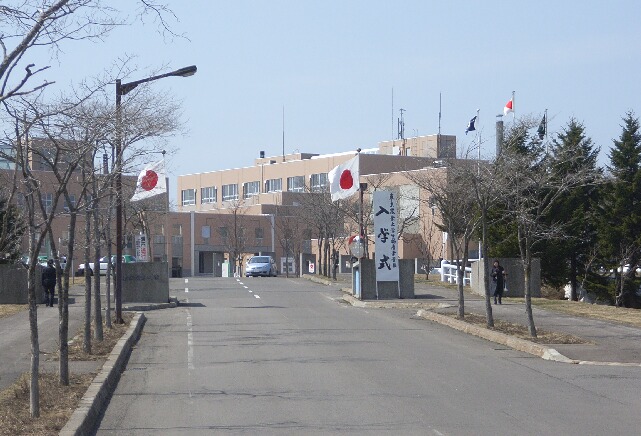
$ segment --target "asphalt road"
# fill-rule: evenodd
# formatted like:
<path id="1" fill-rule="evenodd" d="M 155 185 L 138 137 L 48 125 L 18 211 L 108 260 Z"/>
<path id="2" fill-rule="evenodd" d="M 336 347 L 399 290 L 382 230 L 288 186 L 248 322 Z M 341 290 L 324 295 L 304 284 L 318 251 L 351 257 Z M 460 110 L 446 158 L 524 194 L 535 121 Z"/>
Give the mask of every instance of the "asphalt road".
<path id="1" fill-rule="evenodd" d="M 408 310 L 355 308 L 339 302 L 340 290 L 302 280 L 280 278 L 207 278 L 172 280 L 173 293 L 188 304 L 176 308 L 149 312 L 147 324 L 101 422 L 98 435 L 164 434 L 309 434 L 568 435 L 637 434 L 640 412 L 641 368 L 582 366 L 545 361 L 417 318 Z"/>

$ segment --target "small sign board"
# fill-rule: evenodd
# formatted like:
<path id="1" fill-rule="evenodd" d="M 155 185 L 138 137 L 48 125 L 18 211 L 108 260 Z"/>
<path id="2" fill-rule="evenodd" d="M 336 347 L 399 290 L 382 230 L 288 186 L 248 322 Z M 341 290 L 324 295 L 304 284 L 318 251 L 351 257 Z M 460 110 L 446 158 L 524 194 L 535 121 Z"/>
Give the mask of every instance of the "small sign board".
<path id="1" fill-rule="evenodd" d="M 135 236 L 136 256 L 136 260 L 140 262 L 145 262 L 149 261 L 148 246 L 147 238 L 145 234 L 140 234 Z"/>
<path id="2" fill-rule="evenodd" d="M 315 263 L 310 261 L 308 265 L 308 269 L 310 274 L 315 274 Z"/>
<path id="3" fill-rule="evenodd" d="M 397 222 L 397 197 L 395 191 L 375 191 L 373 194 L 373 204 L 375 243 L 375 255 L 376 281 L 399 281 L 399 261 L 397 233 L 398 233 Z"/>

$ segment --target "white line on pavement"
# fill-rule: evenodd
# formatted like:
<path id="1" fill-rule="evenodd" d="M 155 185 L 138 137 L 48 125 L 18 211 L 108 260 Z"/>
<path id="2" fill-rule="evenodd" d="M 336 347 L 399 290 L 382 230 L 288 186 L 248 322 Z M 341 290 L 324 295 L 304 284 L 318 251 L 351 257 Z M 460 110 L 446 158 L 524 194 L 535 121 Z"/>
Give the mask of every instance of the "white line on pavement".
<path id="1" fill-rule="evenodd" d="M 187 353 L 188 369 L 193 370 L 194 368 L 193 360 L 194 356 L 193 343 L 193 327 L 191 313 L 187 308 L 187 342 L 188 348 Z"/>
<path id="2" fill-rule="evenodd" d="M 260 296 L 256 295 L 254 295 L 255 298 L 260 299 Z"/>
<path id="3" fill-rule="evenodd" d="M 187 346 L 188 380 L 188 385 L 189 397 L 192 398 L 191 379 L 191 371 L 194 370 L 194 364 L 193 331 L 193 327 L 191 314 L 189 309 L 186 309 L 187 319 Z M 186 301 L 189 303 L 189 300 Z"/>

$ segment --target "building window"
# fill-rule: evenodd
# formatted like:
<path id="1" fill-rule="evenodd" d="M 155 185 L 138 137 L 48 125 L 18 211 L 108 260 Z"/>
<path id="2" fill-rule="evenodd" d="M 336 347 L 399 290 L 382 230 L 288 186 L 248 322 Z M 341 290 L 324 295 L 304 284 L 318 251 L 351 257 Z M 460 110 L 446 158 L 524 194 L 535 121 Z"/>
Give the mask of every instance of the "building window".
<path id="1" fill-rule="evenodd" d="M 222 188 L 222 201 L 238 200 L 238 185 L 236 184 L 229 184 L 227 185 L 223 185 Z"/>
<path id="2" fill-rule="evenodd" d="M 227 227 L 219 227 L 219 229 L 218 230 L 221 237 L 222 238 L 224 239 L 228 237 L 228 231 Z"/>
<path id="3" fill-rule="evenodd" d="M 196 203 L 196 189 L 187 189 L 181 191 L 182 205 L 182 206 L 186 206 L 195 205 Z"/>
<path id="4" fill-rule="evenodd" d="M 310 186 L 312 192 L 322 192 L 327 191 L 328 185 L 328 178 L 327 173 L 320 173 L 316 174 L 312 174 L 310 180 Z"/>
<path id="5" fill-rule="evenodd" d="M 282 192 L 282 179 L 270 179 L 265 181 L 265 192 Z"/>
<path id="6" fill-rule="evenodd" d="M 201 204 L 212 203 L 216 203 L 217 201 L 217 192 L 216 187 L 212 186 L 210 187 L 205 187 L 201 188 Z"/>
<path id="7" fill-rule="evenodd" d="M 255 228 L 255 238 L 261 240 L 263 239 L 264 235 L 264 230 L 262 227 L 259 227 Z"/>
<path id="8" fill-rule="evenodd" d="M 260 194 L 260 182 L 258 181 L 254 181 L 252 182 L 248 182 L 243 184 L 243 198 L 247 199 L 253 196 Z"/>
<path id="9" fill-rule="evenodd" d="M 305 177 L 303 176 L 295 176 L 293 177 L 288 177 L 287 180 L 287 191 L 292 192 L 304 192 L 305 188 Z"/>
<path id="10" fill-rule="evenodd" d="M 65 198 L 64 207 L 64 211 L 69 214 L 70 210 L 72 208 L 75 208 L 76 204 L 76 200 L 75 195 L 71 195 L 69 196 L 70 198 L 71 206 L 72 207 L 70 208 L 69 204 Z"/>
<path id="11" fill-rule="evenodd" d="M 53 194 L 51 193 L 44 193 L 46 194 L 42 194 L 42 201 L 44 206 L 47 213 L 50 213 L 52 209 L 53 203 Z"/>

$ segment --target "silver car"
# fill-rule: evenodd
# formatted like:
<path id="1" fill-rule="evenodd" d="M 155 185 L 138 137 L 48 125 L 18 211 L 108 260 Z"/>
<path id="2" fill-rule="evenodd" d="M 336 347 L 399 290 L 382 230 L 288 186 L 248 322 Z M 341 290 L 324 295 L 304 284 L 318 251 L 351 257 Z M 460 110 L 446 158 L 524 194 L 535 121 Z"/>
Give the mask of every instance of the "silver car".
<path id="1" fill-rule="evenodd" d="M 277 276 L 277 271 L 275 262 L 271 256 L 254 256 L 249 259 L 246 265 L 245 274 L 246 277 L 255 276 Z"/>

